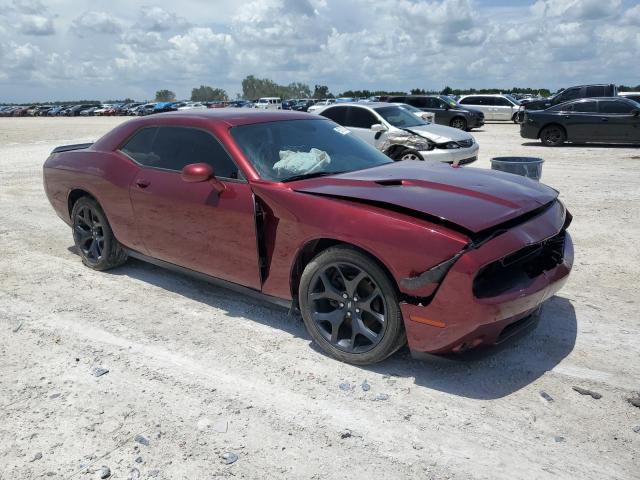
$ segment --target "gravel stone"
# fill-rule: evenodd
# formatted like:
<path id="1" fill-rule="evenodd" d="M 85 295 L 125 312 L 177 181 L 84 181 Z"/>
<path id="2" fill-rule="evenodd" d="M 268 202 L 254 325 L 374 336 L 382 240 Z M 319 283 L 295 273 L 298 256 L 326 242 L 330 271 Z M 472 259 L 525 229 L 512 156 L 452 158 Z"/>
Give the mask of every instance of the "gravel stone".
<path id="1" fill-rule="evenodd" d="M 231 452 L 224 452 L 221 457 L 223 461 L 224 464 L 229 465 L 234 463 L 238 460 L 238 456 L 235 454 Z"/>
<path id="2" fill-rule="evenodd" d="M 98 471 L 98 475 L 100 479 L 105 479 L 110 477 L 111 475 L 111 471 L 109 467 L 107 466 L 102 466 Z"/>
<path id="3" fill-rule="evenodd" d="M 109 372 L 109 370 L 105 368 L 101 367 L 94 367 L 91 372 L 93 376 L 98 377 L 104 375 Z"/>
<path id="4" fill-rule="evenodd" d="M 585 389 L 577 386 L 573 386 L 572 389 L 582 395 L 588 395 L 597 400 L 602 398 L 602 394 L 595 392 L 591 390 Z"/>

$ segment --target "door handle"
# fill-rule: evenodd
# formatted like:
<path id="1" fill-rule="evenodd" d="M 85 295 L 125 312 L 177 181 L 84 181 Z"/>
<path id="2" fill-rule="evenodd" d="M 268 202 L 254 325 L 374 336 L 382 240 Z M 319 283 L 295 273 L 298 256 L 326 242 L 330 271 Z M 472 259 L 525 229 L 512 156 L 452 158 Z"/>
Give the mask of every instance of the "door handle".
<path id="1" fill-rule="evenodd" d="M 566 115 L 563 117 L 568 119 L 572 117 L 569 115 Z"/>
<path id="2" fill-rule="evenodd" d="M 603 117 L 602 116 L 601 121 L 606 122 L 608 121 L 608 118 L 607 117 Z"/>
<path id="3" fill-rule="evenodd" d="M 137 179 L 135 183 L 139 188 L 143 189 L 147 188 L 150 184 L 151 183 L 147 180 L 143 179 Z"/>

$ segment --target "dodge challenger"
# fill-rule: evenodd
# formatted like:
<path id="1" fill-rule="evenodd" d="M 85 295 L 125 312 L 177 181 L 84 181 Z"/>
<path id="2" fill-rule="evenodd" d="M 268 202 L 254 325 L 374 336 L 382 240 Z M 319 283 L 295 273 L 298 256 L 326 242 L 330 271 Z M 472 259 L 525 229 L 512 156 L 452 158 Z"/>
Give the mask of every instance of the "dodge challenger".
<path id="1" fill-rule="evenodd" d="M 131 257 L 183 272 L 299 311 L 311 338 L 330 356 L 349 363 L 366 364 L 382 361 L 407 343 L 413 352 L 449 353 L 498 344 L 535 322 L 540 305 L 564 285 L 573 264 L 573 246 L 567 229 L 572 219 L 552 188 L 513 174 L 412 161 L 395 162 L 329 119 L 298 112 L 219 109 L 168 113 L 131 120 L 118 126 L 94 143 L 56 147 L 44 164 L 45 192 L 57 214 L 71 227 L 76 248 L 85 266 L 99 271 L 119 266 Z"/>

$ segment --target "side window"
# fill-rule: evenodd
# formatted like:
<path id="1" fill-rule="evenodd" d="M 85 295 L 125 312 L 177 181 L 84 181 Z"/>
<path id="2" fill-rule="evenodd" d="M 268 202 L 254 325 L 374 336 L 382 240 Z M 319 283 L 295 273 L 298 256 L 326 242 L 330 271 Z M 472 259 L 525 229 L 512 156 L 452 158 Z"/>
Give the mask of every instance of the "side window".
<path id="1" fill-rule="evenodd" d="M 430 98 L 426 97 L 407 97 L 406 99 L 406 103 L 417 108 L 430 108 L 430 106 L 429 102 Z"/>
<path id="2" fill-rule="evenodd" d="M 348 107 L 349 112 L 347 116 L 347 122 L 345 126 L 357 128 L 370 129 L 371 125 L 375 124 L 380 122 L 376 118 L 371 112 L 364 108 L 356 107 Z"/>
<path id="3" fill-rule="evenodd" d="M 346 113 L 347 109 L 344 107 L 334 107 L 324 110 L 321 115 L 332 120 L 340 125 L 345 125 L 346 121 Z"/>
<path id="4" fill-rule="evenodd" d="M 563 102 L 575 99 L 580 98 L 580 88 L 572 88 L 565 90 L 561 95 L 561 97 L 560 101 Z"/>
<path id="5" fill-rule="evenodd" d="M 630 114 L 633 109 L 633 105 L 625 101 L 613 100 L 603 100 L 599 102 L 599 109 L 600 113 L 607 114 Z"/>
<path id="6" fill-rule="evenodd" d="M 408 103 L 407 100 L 409 100 L 405 97 L 401 96 L 394 96 L 396 97 L 391 97 L 387 99 L 387 102 L 392 103 Z"/>
<path id="7" fill-rule="evenodd" d="M 148 159 L 152 152 L 152 147 L 157 131 L 157 127 L 148 127 L 140 130 L 133 135 L 120 150 L 138 163 L 146 166 Z"/>
<path id="8" fill-rule="evenodd" d="M 492 100 L 494 101 L 494 105 L 499 106 L 512 106 L 512 103 L 507 99 L 503 97 L 493 97 Z"/>
<path id="9" fill-rule="evenodd" d="M 594 113 L 597 111 L 596 108 L 596 102 L 594 101 L 585 101 L 581 102 L 578 102 L 573 104 L 573 112 L 590 113 Z"/>
<path id="10" fill-rule="evenodd" d="M 194 163 L 206 163 L 212 166 L 217 177 L 238 179 L 238 169 L 220 143 L 210 134 L 202 130 L 191 128 L 162 126 L 151 129 L 143 129 L 140 134 L 144 133 L 144 130 L 155 130 L 156 132 L 150 151 L 144 156 L 132 157 L 145 166 L 176 171 L 181 171 L 186 165 Z M 132 140 L 137 140 L 137 135 L 124 146 L 123 150 L 126 154 Z"/>
<path id="11" fill-rule="evenodd" d="M 605 87 L 603 86 L 589 86 L 587 87 L 586 88 L 586 97 L 600 97 L 605 96 Z"/>
<path id="12" fill-rule="evenodd" d="M 479 101 L 479 97 L 475 97 L 471 96 L 472 97 L 466 97 L 460 100 L 459 103 L 462 104 L 475 105 L 479 105 L 484 104 Z"/>

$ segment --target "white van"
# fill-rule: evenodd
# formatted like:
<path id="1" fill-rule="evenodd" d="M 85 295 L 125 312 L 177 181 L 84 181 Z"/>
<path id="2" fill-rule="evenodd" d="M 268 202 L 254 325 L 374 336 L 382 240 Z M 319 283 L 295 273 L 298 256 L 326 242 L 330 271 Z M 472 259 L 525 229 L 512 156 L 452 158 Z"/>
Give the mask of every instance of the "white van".
<path id="1" fill-rule="evenodd" d="M 266 109 L 282 109 L 282 100 L 278 97 L 262 97 L 254 104 L 255 108 Z"/>

